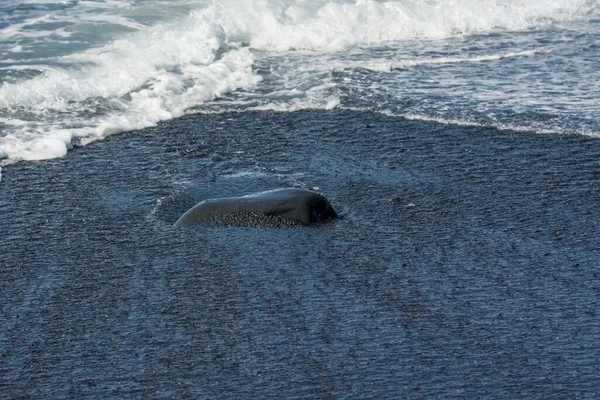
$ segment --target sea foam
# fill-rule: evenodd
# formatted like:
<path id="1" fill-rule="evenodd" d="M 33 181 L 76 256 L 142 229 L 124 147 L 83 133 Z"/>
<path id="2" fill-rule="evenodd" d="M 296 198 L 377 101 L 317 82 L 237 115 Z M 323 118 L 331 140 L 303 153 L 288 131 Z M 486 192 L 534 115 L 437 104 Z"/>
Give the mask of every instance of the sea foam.
<path id="1" fill-rule="evenodd" d="M 516 0 L 375 1 L 371 0 L 341 1 L 311 0 L 300 1 L 278 0 L 217 0 L 181 2 L 183 9 L 191 10 L 185 17 L 176 11 L 161 20 L 156 11 L 148 12 L 151 2 L 110 1 L 71 3 L 13 23 L 0 31 L 0 53 L 24 56 L 13 62 L 0 63 L 0 70 L 6 77 L 0 87 L 0 153 L 7 155 L 2 162 L 45 159 L 64 156 L 74 141 L 83 144 L 120 132 L 152 126 L 161 121 L 181 116 L 188 110 L 200 111 L 203 105 L 241 89 L 254 90 L 269 76 L 268 72 L 255 70 L 257 58 L 285 58 L 300 51 L 326 55 L 359 46 L 375 47 L 406 40 L 443 38 L 499 30 L 521 30 L 544 26 L 556 21 L 569 20 L 594 11 L 596 6 L 586 0 L 535 0 L 527 2 Z M 291 85 L 270 89 L 272 94 L 281 90 L 300 93 L 283 100 L 264 91 L 261 96 L 265 97 L 254 109 L 292 110 L 302 108 L 334 108 L 340 105 L 340 97 L 327 75 L 340 64 L 333 56 L 319 61 L 325 64 L 322 76 L 307 68 L 304 77 L 315 81 L 308 84 L 298 81 L 296 64 L 289 70 L 271 73 Z M 377 71 L 389 71 L 415 63 L 448 63 L 479 60 L 475 58 L 441 58 L 432 60 L 366 61 L 364 67 Z M 115 37 L 105 43 L 91 43 L 81 51 L 79 42 L 97 30 L 104 38 Z M 58 43 L 73 43 L 71 52 L 62 48 L 58 56 L 47 56 L 47 42 Z M 29 1 L 33 4 L 61 5 L 52 1 Z M 513 57 L 530 55 L 525 51 L 504 56 Z M 480 56 L 479 61 L 503 56 L 495 55 Z M 18 7 L 18 2 L 10 1 L 7 7 Z M 37 54 L 35 45 L 39 40 L 41 48 Z"/>

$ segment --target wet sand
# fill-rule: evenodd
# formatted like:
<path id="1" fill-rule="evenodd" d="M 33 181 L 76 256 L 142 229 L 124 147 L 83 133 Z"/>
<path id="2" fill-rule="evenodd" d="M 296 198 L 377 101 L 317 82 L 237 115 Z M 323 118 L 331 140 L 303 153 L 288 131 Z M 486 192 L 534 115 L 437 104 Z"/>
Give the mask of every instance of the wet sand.
<path id="1" fill-rule="evenodd" d="M 193 398 L 597 398 L 600 394 L 600 316 L 600 140 L 586 137 L 531 134 L 406 120 L 367 113 L 337 111 L 282 114 L 258 113 L 190 116 L 69 151 L 67 157 L 53 161 L 21 163 L 5 167 L 0 185 L 0 277 L 0 392 L 8 398 L 104 398 L 108 397 Z M 208 198 L 236 196 L 282 187 L 314 188 L 327 196 L 342 218 L 318 227 L 277 229 L 197 226 L 186 228 L 172 226 L 179 216 L 198 201 Z"/>

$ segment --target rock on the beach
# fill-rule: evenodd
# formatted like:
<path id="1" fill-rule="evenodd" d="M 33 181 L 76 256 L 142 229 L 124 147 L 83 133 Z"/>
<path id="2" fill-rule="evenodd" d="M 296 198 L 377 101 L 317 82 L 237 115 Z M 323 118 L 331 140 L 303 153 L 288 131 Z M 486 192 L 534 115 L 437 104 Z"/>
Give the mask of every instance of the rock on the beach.
<path id="1" fill-rule="evenodd" d="M 335 218 L 337 214 L 327 199 L 318 193 L 309 190 L 294 188 L 288 188 L 269 191 L 238 197 L 211 199 L 200 202 L 180 217 L 174 225 L 188 225 L 203 222 L 211 222 L 218 225 L 241 226 L 286 227 L 298 225 L 309 225 L 328 221 Z"/>

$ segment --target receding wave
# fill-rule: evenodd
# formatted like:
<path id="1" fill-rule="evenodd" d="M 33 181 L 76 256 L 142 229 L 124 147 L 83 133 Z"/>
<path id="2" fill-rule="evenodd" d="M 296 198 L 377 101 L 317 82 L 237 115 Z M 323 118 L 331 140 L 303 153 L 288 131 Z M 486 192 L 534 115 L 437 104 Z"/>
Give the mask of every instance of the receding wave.
<path id="1" fill-rule="evenodd" d="M 198 110 L 201 106 L 240 90 L 250 91 L 259 87 L 268 76 L 256 67 L 256 58 L 281 57 L 302 51 L 328 55 L 358 46 L 374 47 L 416 39 L 435 39 L 502 30 L 521 30 L 545 26 L 553 22 L 581 18 L 595 9 L 595 3 L 581 0 L 532 1 L 502 0 L 421 1 L 413 0 L 392 1 L 256 0 L 179 1 L 176 9 L 165 17 L 159 12 L 162 3 L 118 1 L 95 2 L 91 11 L 80 8 L 93 6 L 90 2 L 27 1 L 41 6 L 42 14 L 33 18 L 18 20 L 20 3 L 10 0 L 2 7 L 9 9 L 14 23 L 0 30 L 0 52 L 7 61 L 0 63 L 0 152 L 5 162 L 54 158 L 65 155 L 74 140 L 83 144 L 120 132 L 152 126 L 160 121 L 180 116 L 190 109 Z M 424 64 L 479 62 L 508 57 L 523 57 L 535 54 L 528 50 L 520 52 L 462 57 L 445 57 L 391 61 L 385 60 L 361 61 L 355 66 L 383 72 Z M 254 109 L 292 110 L 304 107 L 331 109 L 340 105 L 340 96 L 327 88 L 324 95 L 286 100 L 265 91 L 259 94 L 265 98 Z M 102 37 L 115 37 L 105 43 L 85 42 L 92 32 L 100 32 Z M 62 46 L 64 42 L 71 43 L 70 51 L 64 48 L 53 57 L 53 46 Z M 329 83 L 316 81 L 311 87 L 328 88 Z M 328 70 L 336 69 L 337 61 L 330 57 Z M 280 72 L 293 77 L 295 70 Z"/>

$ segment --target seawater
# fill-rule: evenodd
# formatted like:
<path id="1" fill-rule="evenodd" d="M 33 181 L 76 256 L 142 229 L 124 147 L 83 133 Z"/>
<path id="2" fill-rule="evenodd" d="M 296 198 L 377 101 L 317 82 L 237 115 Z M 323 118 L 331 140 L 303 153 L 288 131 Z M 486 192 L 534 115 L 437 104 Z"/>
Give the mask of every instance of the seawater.
<path id="1" fill-rule="evenodd" d="M 177 0 L 173 1 L 131 0 L 4 0 L 0 6 L 0 166 L 23 160 L 51 159 L 64 156 L 73 145 L 84 145 L 112 134 L 144 128 L 185 114 L 259 110 L 289 112 L 305 109 L 341 109 L 377 112 L 399 117 L 536 132 L 600 136 L 600 8 L 597 0 L 398 0 L 394 1 L 350 0 Z"/>

